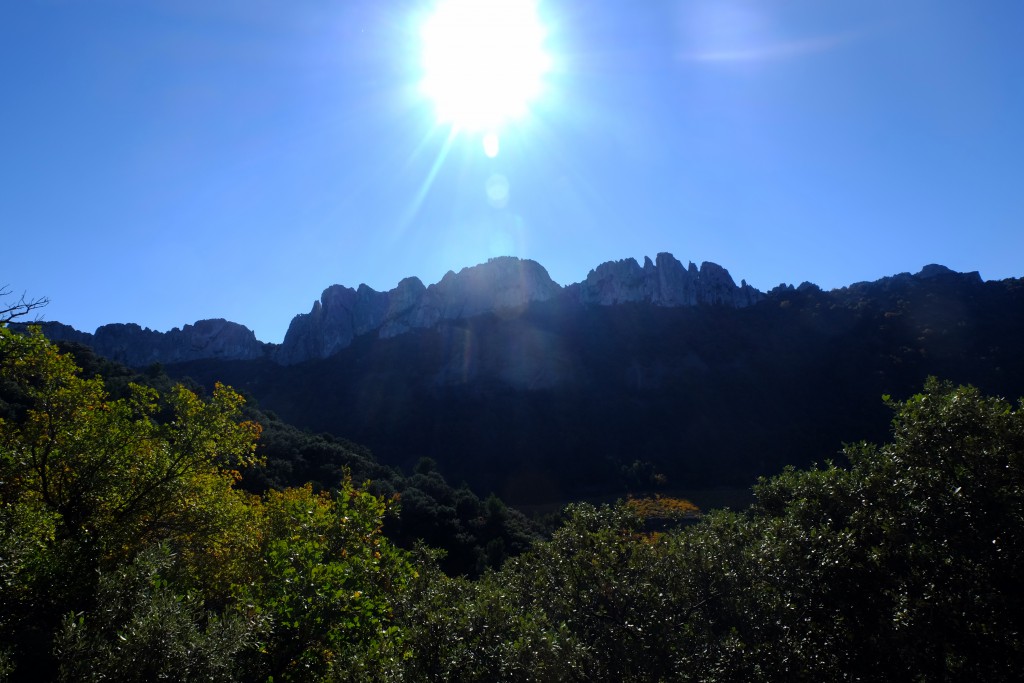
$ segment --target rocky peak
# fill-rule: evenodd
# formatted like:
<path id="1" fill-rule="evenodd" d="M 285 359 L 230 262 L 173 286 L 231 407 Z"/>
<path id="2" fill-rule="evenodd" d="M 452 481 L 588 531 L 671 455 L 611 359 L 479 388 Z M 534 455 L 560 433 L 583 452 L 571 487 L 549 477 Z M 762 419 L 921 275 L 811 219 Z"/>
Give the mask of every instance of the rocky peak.
<path id="1" fill-rule="evenodd" d="M 977 271 L 959 272 L 937 264 L 927 264 L 916 274 L 904 272 L 871 281 L 862 281 L 832 290 L 831 294 L 848 303 L 867 297 L 885 295 L 894 292 L 926 285 L 930 281 L 954 283 L 973 286 L 981 284 L 983 280 Z"/>
<path id="2" fill-rule="evenodd" d="M 645 302 L 667 307 L 705 305 L 748 306 L 762 299 L 764 295 L 744 282 L 738 287 L 725 268 L 710 262 L 703 262 L 699 269 L 691 262 L 685 269 L 670 253 L 658 253 L 654 262 L 646 256 L 643 268 L 632 258 L 602 264 L 590 272 L 585 280 L 574 288 L 575 297 L 583 304 L 611 305 L 627 302 Z"/>
<path id="3" fill-rule="evenodd" d="M 920 280 L 949 276 L 965 278 L 970 281 L 982 283 L 982 279 L 978 271 L 974 271 L 961 273 L 939 264 L 927 264 L 914 276 Z"/>
<path id="4" fill-rule="evenodd" d="M 462 269 L 458 274 L 450 271 L 437 283 L 426 287 L 415 277 L 403 279 L 397 287 L 384 294 L 362 284 L 356 291 L 336 284 L 326 290 L 309 314 L 299 315 L 293 319 L 277 357 L 278 362 L 290 364 L 328 356 L 349 345 L 357 335 L 374 332 L 381 338 L 393 337 L 413 329 L 432 327 L 442 320 L 456 319 L 523 306 L 531 302 L 551 299 L 561 288 L 551 280 L 546 270 L 536 262 L 512 257 L 500 257 L 483 264 Z"/>
<path id="5" fill-rule="evenodd" d="M 428 289 L 428 293 L 445 302 L 444 318 L 461 318 L 499 310 L 522 307 L 533 301 L 545 301 L 555 296 L 562 289 L 551 278 L 541 265 L 531 260 L 523 260 L 513 257 L 490 258 L 485 264 L 463 269 L 457 274 L 449 272 L 438 284 Z"/>
<path id="6" fill-rule="evenodd" d="M 439 282 L 425 287 L 418 278 L 405 278 L 391 291 L 380 293 L 363 284 L 356 289 L 336 285 L 326 288 L 309 313 L 295 316 L 276 357 L 280 363 L 289 364 L 327 357 L 350 345 L 356 336 L 374 332 L 379 338 L 390 338 L 412 330 L 433 327 L 440 322 L 518 308 L 562 295 L 563 290 L 537 262 L 511 257 L 498 257 L 479 265 L 447 272 Z M 745 307 L 763 298 L 763 294 L 745 284 L 737 287 L 728 272 L 716 264 L 704 262 L 699 269 L 692 263 L 686 268 L 669 253 L 659 253 L 654 261 L 646 257 L 642 266 L 633 258 L 604 263 L 592 270 L 584 282 L 568 287 L 568 295 L 585 304 L 611 305 L 628 302 L 647 302 L 662 306 L 690 306 L 707 304 Z"/>
<path id="7" fill-rule="evenodd" d="M 312 358 L 324 358 L 348 346 L 356 335 L 360 333 L 360 327 L 369 327 L 373 313 L 379 311 L 378 293 L 362 283 L 358 290 L 339 285 L 332 285 L 323 291 L 319 300 L 314 301 L 310 313 L 296 316 L 289 327 L 282 345 L 277 354 L 277 360 L 287 365 Z"/>
<path id="8" fill-rule="evenodd" d="M 307 313 L 295 316 L 280 347 L 261 343 L 248 328 L 222 319 L 203 320 L 163 334 L 134 324 L 105 325 L 92 334 L 82 333 L 59 323 L 44 323 L 44 331 L 51 339 L 77 341 L 90 345 L 100 354 L 136 367 L 156 362 L 171 363 L 210 358 L 246 360 L 269 357 L 284 365 L 328 357 L 351 345 L 356 336 L 372 334 L 385 339 L 413 330 L 433 327 L 442 321 L 520 309 L 532 303 L 562 297 L 585 304 L 606 306 L 630 302 L 643 302 L 666 307 L 706 305 L 749 306 L 765 296 L 742 281 L 738 287 L 725 269 L 710 262 L 685 267 L 669 253 L 659 253 L 654 260 L 646 256 L 642 266 L 632 258 L 600 264 L 582 282 L 563 288 L 550 279 L 548 272 L 535 261 L 509 257 L 493 258 L 482 264 L 449 272 L 438 282 L 427 287 L 416 277 L 405 278 L 391 291 L 379 292 L 363 283 L 355 289 L 337 284 L 326 288 Z M 928 266 L 923 273 L 940 268 Z"/>
<path id="9" fill-rule="evenodd" d="M 616 261 L 604 262 L 589 272 L 579 291 L 580 301 L 587 304 L 612 305 L 621 303 L 650 300 L 650 271 L 641 268 L 635 259 L 629 258 Z M 645 267 L 651 262 L 647 258 Z"/>

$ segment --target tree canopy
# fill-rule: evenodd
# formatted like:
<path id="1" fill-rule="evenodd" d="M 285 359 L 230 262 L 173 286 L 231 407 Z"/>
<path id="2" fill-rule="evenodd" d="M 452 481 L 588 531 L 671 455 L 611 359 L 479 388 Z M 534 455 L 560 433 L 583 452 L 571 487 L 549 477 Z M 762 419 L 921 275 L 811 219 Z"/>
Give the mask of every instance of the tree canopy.
<path id="1" fill-rule="evenodd" d="M 88 376 L 36 332 L 20 336 L 0 327 L 0 680 L 347 681 L 1015 681 L 1024 666 L 1024 600 L 1018 586 L 1024 565 L 1024 407 L 933 379 L 906 401 L 886 400 L 894 415 L 889 443 L 847 445 L 844 463 L 784 472 L 757 482 L 755 503 L 744 512 L 716 511 L 695 522 L 686 502 L 664 499 L 600 506 L 573 504 L 552 536 L 476 579 L 445 575 L 439 553 L 423 545 L 407 552 L 388 541 L 383 524 L 394 499 L 369 493 L 343 474 L 331 489 L 307 485 L 253 492 L 238 487 L 241 469 L 257 464 L 259 427 L 243 417 L 241 396 L 221 385 L 205 398 L 181 386 L 157 390 L 127 383 L 114 399 L 101 376 Z M 440 520 L 466 520 L 466 529 L 499 527 L 512 513 L 500 500 L 452 490 L 426 461 L 406 488 L 409 509 L 452 508 L 422 528 L 406 525 L 409 535 L 441 534 Z M 651 529 L 650 518 L 680 521 Z M 502 556 L 497 539 L 484 552 Z"/>
<path id="2" fill-rule="evenodd" d="M 758 482 L 755 504 L 745 512 L 715 511 L 693 526 L 662 532 L 645 531 L 636 505 L 571 507 L 566 523 L 550 539 L 474 584 L 440 579 L 419 588 L 406 616 L 416 680 L 847 681 L 1018 680 L 1024 663 L 1024 600 L 1017 585 L 1024 569 L 1024 409 L 973 390 L 929 380 L 923 392 L 903 402 L 888 401 L 895 413 L 892 442 L 881 446 L 858 444 L 845 448 L 849 462 L 800 471 L 792 469 Z"/>
<path id="3" fill-rule="evenodd" d="M 326 676 L 337 667 L 367 669 L 374 657 L 384 657 L 390 602 L 413 573 L 406 557 L 381 535 L 387 503 L 341 480 L 336 494 L 316 494 L 308 486 L 255 496 L 236 488 L 240 468 L 254 464 L 259 425 L 239 419 L 242 397 L 221 385 L 205 401 L 180 385 L 164 394 L 133 384 L 124 399 L 110 399 L 101 378 L 82 379 L 74 362 L 36 332 L 21 336 L 0 328 L 0 379 L 7 405 L 0 423 L 0 643 L 0 662 L 16 679 L 105 680 L 240 680 L 306 680 Z"/>

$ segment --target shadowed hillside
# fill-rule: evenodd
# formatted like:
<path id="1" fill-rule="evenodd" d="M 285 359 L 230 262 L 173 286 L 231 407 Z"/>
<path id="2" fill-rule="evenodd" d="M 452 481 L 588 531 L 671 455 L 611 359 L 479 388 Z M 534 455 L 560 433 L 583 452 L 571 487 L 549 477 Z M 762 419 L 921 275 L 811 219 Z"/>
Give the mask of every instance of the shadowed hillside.
<path id="1" fill-rule="evenodd" d="M 524 503 L 645 490 L 749 485 L 756 475 L 774 472 L 786 464 L 803 465 L 836 451 L 841 442 L 882 438 L 889 423 L 879 399 L 883 393 L 908 394 L 930 374 L 975 384 L 987 392 L 1008 395 L 1024 394 L 1024 363 L 1017 350 L 1024 331 L 1024 291 L 1019 280 L 984 283 L 974 274 L 955 274 L 938 267 L 826 293 L 811 285 L 775 288 L 761 303 L 743 308 L 708 306 L 666 308 L 642 302 L 588 307 L 562 298 L 503 312 L 447 321 L 385 340 L 363 334 L 331 358 L 285 367 L 266 361 L 199 361 L 168 366 L 170 373 L 208 383 L 219 379 L 249 393 L 288 422 L 340 435 L 368 445 L 385 464 L 409 466 L 422 456 L 432 457 L 452 480 L 466 479 L 475 490 L 494 490 L 510 501 Z"/>

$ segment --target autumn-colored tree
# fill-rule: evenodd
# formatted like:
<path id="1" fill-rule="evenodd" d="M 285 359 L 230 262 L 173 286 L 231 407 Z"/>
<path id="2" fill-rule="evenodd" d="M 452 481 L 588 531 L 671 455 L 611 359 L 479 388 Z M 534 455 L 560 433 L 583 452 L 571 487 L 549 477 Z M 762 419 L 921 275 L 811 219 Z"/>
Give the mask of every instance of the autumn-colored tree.
<path id="1" fill-rule="evenodd" d="M 405 555 L 382 537 L 381 527 L 387 503 L 342 480 L 337 495 L 317 494 L 308 487 L 255 496 L 235 488 L 240 469 L 252 465 L 259 425 L 239 420 L 242 397 L 219 384 L 206 400 L 179 386 L 162 395 L 151 389 L 131 385 L 126 398 L 111 400 L 100 377 L 82 378 L 74 362 L 34 330 L 22 336 L 0 327 L 0 507 L 0 677 L 35 681 L 58 680 L 293 680 L 372 679 L 400 654 L 400 640 L 389 622 L 392 605 L 414 572 Z"/>
<path id="2" fill-rule="evenodd" d="M 251 464 L 259 426 L 234 420 L 242 399 L 228 388 L 218 387 L 208 402 L 179 387 L 161 401 L 154 391 L 135 386 L 126 400 L 109 400 L 101 379 L 81 379 L 72 361 L 36 332 L 21 336 L 0 328 L 0 376 L 14 405 L 12 418 L 0 421 L 0 525 L 2 618 L 6 643 L 36 643 L 50 634 L 64 612 L 92 609 L 99 574 L 131 563 L 142 549 L 167 541 L 184 560 L 195 565 L 197 580 L 223 572 L 208 560 L 238 544 L 246 515 L 245 495 L 232 489 L 239 468 Z M 164 410 L 167 419 L 156 421 L 157 410 Z"/>

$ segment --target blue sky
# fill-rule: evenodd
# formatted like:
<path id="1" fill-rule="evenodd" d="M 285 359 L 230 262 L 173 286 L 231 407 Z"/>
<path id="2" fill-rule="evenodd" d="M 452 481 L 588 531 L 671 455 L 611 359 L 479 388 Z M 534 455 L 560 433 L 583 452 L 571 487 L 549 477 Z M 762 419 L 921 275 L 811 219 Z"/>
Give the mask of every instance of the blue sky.
<path id="1" fill-rule="evenodd" d="M 1018 0 L 645 0 L 539 0 L 550 69 L 527 114 L 501 127 L 498 156 L 484 155 L 479 132 L 452 134 L 422 90 L 420 29 L 431 3 L 348 0 L 19 0 L 0 4 L 0 242 L 3 246 L 0 284 L 52 300 L 44 316 L 89 331 L 106 322 L 130 322 L 162 330 L 214 316 L 246 324 L 264 341 L 280 342 L 292 316 L 303 311 L 332 283 L 388 290 L 406 275 L 434 283 L 445 274 L 505 253 L 539 261 L 561 285 L 580 280 L 601 261 L 671 252 L 682 261 L 714 261 L 760 289 L 807 280 L 829 288 L 918 268 L 932 261 L 994 279 L 1024 276 L 1024 4 Z"/>

